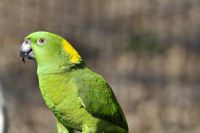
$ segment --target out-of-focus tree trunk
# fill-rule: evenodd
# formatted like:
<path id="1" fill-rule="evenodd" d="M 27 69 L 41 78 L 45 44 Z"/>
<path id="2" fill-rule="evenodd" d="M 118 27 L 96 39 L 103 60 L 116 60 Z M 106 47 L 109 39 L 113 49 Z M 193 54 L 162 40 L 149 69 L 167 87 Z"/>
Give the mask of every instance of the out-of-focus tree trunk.
<path id="1" fill-rule="evenodd" d="M 5 133 L 5 122 L 4 109 L 5 105 L 4 107 L 4 101 L 2 89 L 1 82 L 0 84 L 0 133 Z"/>

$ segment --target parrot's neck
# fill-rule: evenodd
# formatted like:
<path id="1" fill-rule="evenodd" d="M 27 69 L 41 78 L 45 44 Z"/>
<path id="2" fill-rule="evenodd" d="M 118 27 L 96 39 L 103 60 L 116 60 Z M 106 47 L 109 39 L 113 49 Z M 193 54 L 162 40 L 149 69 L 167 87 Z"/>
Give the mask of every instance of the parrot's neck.
<path id="1" fill-rule="evenodd" d="M 76 64 L 61 62 L 57 63 L 59 62 L 57 62 L 50 64 L 38 64 L 37 69 L 38 76 L 44 74 L 44 75 L 59 74 L 66 74 L 71 72 L 77 69 L 81 69 L 85 68 L 85 63 L 82 61 Z"/>
<path id="2" fill-rule="evenodd" d="M 58 74 L 50 73 L 51 74 L 44 73 L 40 73 L 39 75 L 38 73 L 39 84 L 40 90 L 44 99 L 46 103 L 49 108 L 53 108 L 56 106 L 54 105 L 60 104 L 60 103 L 64 98 L 65 97 L 61 97 L 60 93 L 67 93 L 62 89 L 66 87 L 64 87 L 62 86 L 62 82 L 66 82 L 66 84 L 69 80 L 70 73 L 56 73 Z"/>
<path id="3" fill-rule="evenodd" d="M 65 86 L 63 86 L 64 84 L 62 83 L 65 83 L 65 85 L 69 84 L 70 81 L 71 83 L 72 76 L 74 71 L 78 69 L 82 69 L 87 68 L 83 65 L 79 65 L 81 64 L 77 65 L 73 65 L 69 66 L 67 64 L 64 68 L 63 66 L 58 67 L 54 67 L 54 65 L 42 66 L 38 65 L 37 73 L 38 75 L 40 89 L 45 101 L 49 108 L 54 108 L 54 106 L 58 104 L 62 101 L 63 101 L 64 97 L 61 96 L 63 96 L 67 97 L 68 96 L 70 97 L 71 94 L 67 92 L 72 92 L 74 91 L 73 88 Z M 65 88 L 64 90 L 62 89 Z"/>

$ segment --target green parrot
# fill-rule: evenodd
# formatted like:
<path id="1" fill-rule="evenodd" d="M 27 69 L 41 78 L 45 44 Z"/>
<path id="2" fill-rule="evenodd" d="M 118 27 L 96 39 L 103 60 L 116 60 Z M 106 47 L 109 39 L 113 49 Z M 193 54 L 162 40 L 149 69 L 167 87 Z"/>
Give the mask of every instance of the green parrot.
<path id="1" fill-rule="evenodd" d="M 36 60 L 37 66 L 37 72 L 39 83 L 40 90 L 45 102 L 48 107 L 54 114 L 56 118 L 57 122 L 57 127 L 58 133 L 72 133 L 75 129 L 84 133 L 128 133 L 128 126 L 123 112 L 111 88 L 104 78 L 91 70 L 86 66 L 81 57 L 75 49 L 71 46 L 69 42 L 60 36 L 53 33 L 46 32 L 42 31 L 38 31 L 30 34 L 26 37 L 23 43 L 20 48 L 20 55 L 24 63 L 26 58 Z"/>

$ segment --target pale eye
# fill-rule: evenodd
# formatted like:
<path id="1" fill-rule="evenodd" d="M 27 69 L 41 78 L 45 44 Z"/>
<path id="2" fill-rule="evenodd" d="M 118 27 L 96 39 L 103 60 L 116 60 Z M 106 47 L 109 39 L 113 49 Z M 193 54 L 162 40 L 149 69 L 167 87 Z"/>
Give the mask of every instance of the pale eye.
<path id="1" fill-rule="evenodd" d="M 45 45 L 46 44 L 46 40 L 43 38 L 41 38 L 37 40 L 37 44 L 41 45 Z"/>

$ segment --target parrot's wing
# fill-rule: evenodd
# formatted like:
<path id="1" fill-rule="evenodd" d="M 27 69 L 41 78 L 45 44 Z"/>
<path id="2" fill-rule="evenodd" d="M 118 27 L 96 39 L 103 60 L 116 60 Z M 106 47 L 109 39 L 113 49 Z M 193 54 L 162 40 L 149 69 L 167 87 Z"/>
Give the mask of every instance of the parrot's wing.
<path id="1" fill-rule="evenodd" d="M 100 118 L 120 126 L 121 127 L 127 130 L 128 130 L 128 128 L 126 120 L 122 110 L 114 95 L 114 94 L 107 82 L 99 75 L 95 73 L 88 69 L 87 70 L 80 73 L 79 72 L 79 76 L 76 76 L 76 85 L 78 89 L 78 93 L 84 105 L 83 107 L 85 107 L 87 111 L 91 113 L 94 117 Z"/>

